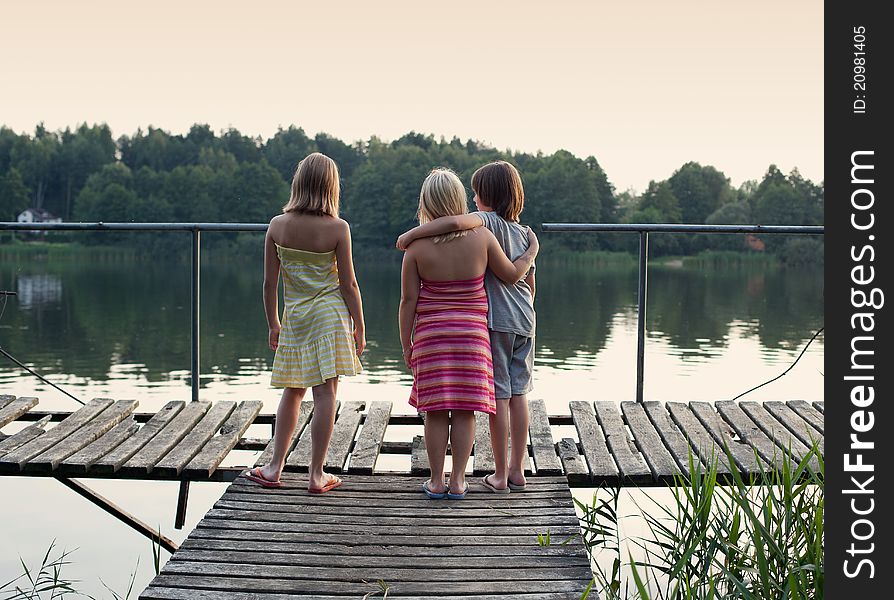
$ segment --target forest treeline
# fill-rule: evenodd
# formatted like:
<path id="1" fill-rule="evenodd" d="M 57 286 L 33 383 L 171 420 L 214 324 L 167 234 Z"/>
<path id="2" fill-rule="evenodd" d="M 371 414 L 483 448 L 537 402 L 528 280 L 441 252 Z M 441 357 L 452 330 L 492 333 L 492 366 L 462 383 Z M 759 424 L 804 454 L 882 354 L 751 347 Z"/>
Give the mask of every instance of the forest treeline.
<path id="1" fill-rule="evenodd" d="M 351 224 L 356 246 L 368 249 L 391 249 L 398 234 L 414 225 L 420 183 L 433 166 L 452 167 L 467 185 L 475 168 L 497 159 L 509 160 L 521 170 L 525 188 L 525 208 L 521 220 L 537 229 L 544 222 L 749 224 L 822 225 L 824 187 L 802 177 L 796 169 L 787 175 L 771 164 L 763 176 L 735 188 L 719 169 L 694 162 L 685 163 L 666 180 L 651 181 L 643 193 L 617 192 L 595 157 L 578 158 L 564 149 L 548 155 L 501 151 L 473 140 L 447 139 L 411 132 L 389 143 L 375 137 L 350 144 L 323 133 L 310 137 L 299 127 L 280 128 L 270 139 L 247 136 L 233 128 L 216 134 L 209 125 L 196 124 L 183 136 L 152 127 L 115 138 L 108 125 L 85 125 L 52 132 L 39 124 L 31 136 L 0 126 L 0 220 L 12 220 L 27 207 L 41 208 L 68 221 L 221 222 L 265 222 L 280 211 L 288 197 L 290 181 L 298 160 L 312 151 L 324 152 L 338 162 L 342 179 L 342 214 Z M 686 254 L 712 249 L 774 252 L 787 262 L 810 262 L 822 259 L 822 238 L 779 236 L 757 240 L 738 235 L 689 236 L 653 235 L 649 241 L 653 255 Z M 636 235 L 557 234 L 546 236 L 545 248 L 576 250 L 635 250 Z M 66 238 L 89 243 L 124 243 L 159 249 L 170 248 L 159 235 L 96 232 Z M 212 244 L 240 246 L 240 236 L 221 234 Z"/>

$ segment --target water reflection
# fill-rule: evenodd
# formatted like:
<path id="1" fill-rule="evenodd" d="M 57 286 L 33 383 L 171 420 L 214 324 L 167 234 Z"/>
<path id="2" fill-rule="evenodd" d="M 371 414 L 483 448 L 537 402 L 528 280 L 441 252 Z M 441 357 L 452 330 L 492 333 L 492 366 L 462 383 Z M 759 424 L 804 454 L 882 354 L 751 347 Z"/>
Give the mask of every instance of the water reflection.
<path id="1" fill-rule="evenodd" d="M 20 295 L 10 300 L 0 324 L 3 346 L 14 355 L 60 381 L 73 385 L 128 386 L 178 394 L 189 384 L 190 345 L 189 266 L 181 263 L 103 263 L 70 261 L 51 263 L 23 262 L 0 265 L 0 284 L 14 284 Z M 761 369 L 787 363 L 823 323 L 823 273 L 766 268 L 693 269 L 660 267 L 651 268 L 647 324 L 647 383 L 663 392 L 681 377 L 740 378 L 743 386 L 762 373 Z M 538 270 L 537 380 L 549 380 L 551 371 L 569 374 L 568 382 L 598 380 L 603 391 L 611 378 L 632 382 L 635 365 L 637 276 L 636 269 L 543 263 Z M 261 269 L 252 263 L 230 265 L 215 263 L 202 269 L 202 301 L 201 385 L 227 394 L 227 388 L 253 386 L 265 391 L 273 356 L 266 346 L 266 328 L 260 302 Z M 357 269 L 363 293 L 369 345 L 364 357 L 365 373 L 354 380 L 362 384 L 409 385 L 410 376 L 402 361 L 396 320 L 399 298 L 399 264 L 359 262 Z M 20 372 L 9 364 L 0 364 L 0 390 L 5 390 Z M 822 359 L 822 337 L 810 351 Z M 741 363 L 725 367 L 734 354 Z M 741 344 L 751 344 L 745 359 Z"/>

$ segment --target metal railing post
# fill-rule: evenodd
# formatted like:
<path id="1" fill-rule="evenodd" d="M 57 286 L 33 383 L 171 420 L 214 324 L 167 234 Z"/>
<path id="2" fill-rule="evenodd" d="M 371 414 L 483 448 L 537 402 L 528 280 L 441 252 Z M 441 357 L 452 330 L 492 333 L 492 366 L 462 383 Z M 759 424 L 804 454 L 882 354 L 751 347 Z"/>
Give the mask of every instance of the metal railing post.
<path id="1" fill-rule="evenodd" d="M 192 231 L 192 271 L 191 304 L 191 383 L 192 401 L 197 401 L 199 397 L 199 382 L 200 322 L 200 232 L 197 228 Z"/>
<path id="2" fill-rule="evenodd" d="M 193 228 L 192 233 L 191 283 L 191 401 L 198 401 L 199 397 L 200 368 L 199 364 L 200 342 L 200 254 L 201 234 L 199 228 Z M 190 481 L 185 479 L 180 481 L 177 505 L 175 513 L 175 529 L 182 529 L 185 523 Z"/>
<path id="3" fill-rule="evenodd" d="M 649 233 L 641 230 L 639 248 L 639 270 L 638 283 L 637 360 L 636 385 L 636 402 L 643 403 L 644 362 L 646 317 L 648 285 L 648 276 L 647 272 L 648 260 L 648 239 Z"/>

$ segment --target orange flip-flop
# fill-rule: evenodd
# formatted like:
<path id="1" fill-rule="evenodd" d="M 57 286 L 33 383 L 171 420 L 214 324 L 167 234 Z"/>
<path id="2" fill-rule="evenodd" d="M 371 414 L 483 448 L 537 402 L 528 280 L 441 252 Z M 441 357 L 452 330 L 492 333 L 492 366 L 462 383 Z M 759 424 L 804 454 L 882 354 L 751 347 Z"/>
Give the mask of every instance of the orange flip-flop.
<path id="1" fill-rule="evenodd" d="M 255 468 L 245 472 L 241 475 L 245 478 L 267 488 L 277 488 L 282 487 L 281 481 L 277 480 L 276 481 L 270 480 L 264 477 L 259 467 L 255 467 Z"/>
<path id="2" fill-rule="evenodd" d="M 333 475 L 329 482 L 325 485 L 320 488 L 308 488 L 309 493 L 316 494 L 321 494 L 325 493 L 342 485 L 342 480 L 336 476 Z"/>

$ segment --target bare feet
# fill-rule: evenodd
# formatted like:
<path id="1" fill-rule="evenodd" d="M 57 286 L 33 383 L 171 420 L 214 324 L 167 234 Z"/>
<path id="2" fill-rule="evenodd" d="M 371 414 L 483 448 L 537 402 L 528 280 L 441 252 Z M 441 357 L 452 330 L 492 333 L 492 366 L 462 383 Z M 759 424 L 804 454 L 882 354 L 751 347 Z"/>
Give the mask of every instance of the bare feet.
<path id="1" fill-rule="evenodd" d="M 500 480 L 496 474 L 489 474 L 482 478 L 481 483 L 487 488 L 494 493 L 499 494 L 508 494 L 510 491 L 505 480 Z"/>
<path id="2" fill-rule="evenodd" d="M 510 470 L 506 481 L 506 485 L 513 489 L 520 489 L 526 487 L 526 479 L 523 470 L 514 471 L 516 470 Z M 491 479 L 492 482 L 495 482 L 495 479 Z"/>
<path id="3" fill-rule="evenodd" d="M 282 469 L 277 469 L 273 464 L 269 464 L 262 467 L 261 466 L 259 470 L 263 478 L 264 478 L 270 481 L 279 481 L 281 476 Z"/>
<path id="4" fill-rule="evenodd" d="M 457 495 L 464 494 L 467 488 L 464 477 L 451 477 L 449 480 L 448 490 L 447 488 L 448 493 Z"/>
<path id="5" fill-rule="evenodd" d="M 313 493 L 324 493 L 341 485 L 342 481 L 340 478 L 332 474 L 323 472 L 320 476 L 312 476 L 309 480 L 308 490 Z"/>

